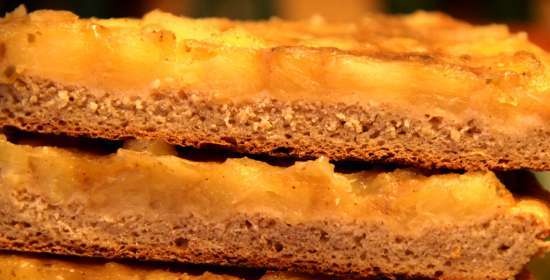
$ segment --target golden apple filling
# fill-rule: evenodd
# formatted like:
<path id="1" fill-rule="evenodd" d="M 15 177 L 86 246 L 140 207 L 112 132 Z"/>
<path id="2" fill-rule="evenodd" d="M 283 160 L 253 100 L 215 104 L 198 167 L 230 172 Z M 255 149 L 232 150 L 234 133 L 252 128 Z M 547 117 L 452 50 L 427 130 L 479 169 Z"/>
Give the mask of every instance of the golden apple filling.
<path id="1" fill-rule="evenodd" d="M 144 215 L 180 215 L 192 213 L 213 220 L 227 218 L 237 214 L 249 214 L 262 213 L 291 222 L 333 219 L 349 221 L 382 220 L 387 224 L 394 224 L 403 229 L 472 220 L 497 213 L 528 214 L 536 216 L 545 222 L 549 221 L 548 211 L 545 205 L 534 200 L 516 200 L 491 172 L 471 172 L 463 174 L 448 174 L 425 176 L 411 170 L 379 171 L 365 171 L 347 174 L 335 172 L 334 167 L 326 158 L 296 163 L 288 167 L 273 166 L 263 162 L 247 158 L 231 158 L 221 162 L 190 161 L 170 154 L 170 150 L 159 144 L 127 143 L 115 153 L 107 155 L 97 155 L 53 147 L 12 144 L 3 137 L 0 141 L 0 180 L 3 190 L 22 190 L 33 192 L 45 197 L 49 203 L 62 205 L 77 202 L 107 217 L 114 215 L 137 213 Z"/>
<path id="2" fill-rule="evenodd" d="M 66 261 L 51 259 L 27 257 L 11 255 L 0 255 L 0 279 L 5 280 L 20 280 L 24 279 L 45 280 L 134 280 L 138 279 L 149 280 L 236 280 L 241 278 L 227 275 L 215 274 L 206 272 L 202 274 L 198 275 L 189 274 L 181 272 L 174 272 L 148 267 L 130 266 L 114 263 L 107 263 L 103 264 L 90 262 Z"/>
<path id="3" fill-rule="evenodd" d="M 209 272 L 197 273 L 197 271 L 190 273 L 178 267 L 173 271 L 165 269 L 161 269 L 150 266 L 128 265 L 111 262 L 104 263 L 100 262 L 87 262 L 80 259 L 65 259 L 63 260 L 52 258 L 0 254 L 0 279 L 5 280 L 20 280 L 24 279 L 33 280 L 144 280 L 228 280 L 251 279 L 257 279 L 259 278 L 243 277 Z M 316 278 L 284 272 L 268 272 L 260 278 L 260 280 L 312 280 Z"/>

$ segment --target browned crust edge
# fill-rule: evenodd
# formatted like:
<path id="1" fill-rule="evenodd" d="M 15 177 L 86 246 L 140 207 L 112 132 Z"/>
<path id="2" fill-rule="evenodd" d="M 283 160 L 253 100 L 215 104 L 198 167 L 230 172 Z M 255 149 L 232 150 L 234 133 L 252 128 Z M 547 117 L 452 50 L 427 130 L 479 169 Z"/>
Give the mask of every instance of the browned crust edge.
<path id="1" fill-rule="evenodd" d="M 384 105 L 374 108 L 367 108 L 356 105 L 330 104 L 319 102 L 283 102 L 274 100 L 216 105 L 204 95 L 186 92 L 153 92 L 148 99 L 121 97 L 113 93 L 93 94 L 84 88 L 56 84 L 50 81 L 21 77 L 11 84 L 0 84 L 0 124 L 43 133 L 62 133 L 74 136 L 87 136 L 111 139 L 138 138 L 159 140 L 178 145 L 200 147 L 211 144 L 247 154 L 262 154 L 278 157 L 314 158 L 325 155 L 334 160 L 356 160 L 383 163 L 392 163 L 428 169 L 441 168 L 460 170 L 504 170 L 517 169 L 550 170 L 550 127 L 541 127 L 530 131 L 520 137 L 515 137 L 497 132 L 489 124 L 473 119 L 458 123 L 435 116 L 427 115 L 419 119 L 409 117 L 406 112 Z"/>
<path id="2" fill-rule="evenodd" d="M 250 267 L 324 274 L 346 277 L 382 277 L 397 278 L 403 275 L 433 279 L 508 279 L 519 273 L 529 260 L 544 249 L 543 239 L 549 235 L 548 229 L 531 215 L 496 214 L 467 223 L 438 225 L 408 232 L 398 232 L 393 230 L 382 221 L 365 223 L 328 220 L 307 222 L 292 224 L 266 214 L 237 214 L 230 218 L 217 221 L 207 220 L 192 214 L 181 215 L 161 213 L 147 214 L 113 214 L 107 217 L 80 203 L 57 205 L 44 200 L 41 196 L 22 190 L 0 192 L 0 248 L 6 250 L 37 252 L 116 259 L 121 258 Z"/>

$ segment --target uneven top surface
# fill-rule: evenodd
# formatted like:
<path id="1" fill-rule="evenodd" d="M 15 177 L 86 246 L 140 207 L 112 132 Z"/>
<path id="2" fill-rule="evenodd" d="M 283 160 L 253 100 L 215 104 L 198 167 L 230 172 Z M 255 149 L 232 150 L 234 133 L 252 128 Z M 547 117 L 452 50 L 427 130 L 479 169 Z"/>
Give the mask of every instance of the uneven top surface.
<path id="1" fill-rule="evenodd" d="M 512 34 L 503 25 L 472 26 L 437 13 L 417 13 L 406 16 L 369 15 L 357 22 L 327 23 L 321 18 L 292 22 L 275 19 L 261 22 L 242 22 L 223 19 L 188 19 L 157 11 L 145 15 L 143 19 L 80 19 L 72 13 L 59 11 L 38 11 L 28 14 L 22 7 L 0 20 L 0 83 L 10 83 L 19 75 L 44 78 L 65 84 L 83 86 L 98 93 L 114 92 L 129 96 L 134 95 L 149 96 L 153 90 L 164 89 L 200 93 L 222 102 L 237 102 L 241 100 L 268 97 L 285 100 L 303 99 L 313 101 L 355 103 L 370 105 L 389 103 L 414 115 L 435 114 L 450 119 L 482 118 L 511 127 L 515 130 L 544 126 L 550 118 L 550 76 L 548 55 L 528 41 L 524 33 Z"/>
<path id="2" fill-rule="evenodd" d="M 225 268 L 230 274 L 206 272 L 200 268 L 171 264 L 167 264 L 163 266 L 155 265 L 121 264 L 107 261 L 76 258 L 58 258 L 41 256 L 25 255 L 14 255 L 7 253 L 2 253 L 0 256 L 0 279 L 5 280 L 26 280 L 30 279 L 39 280 L 134 280 L 138 279 L 149 280 L 237 280 L 241 279 L 280 280 L 306 280 L 315 278 L 284 272 L 268 272 L 260 278 L 256 275 L 242 271 L 235 271 Z"/>

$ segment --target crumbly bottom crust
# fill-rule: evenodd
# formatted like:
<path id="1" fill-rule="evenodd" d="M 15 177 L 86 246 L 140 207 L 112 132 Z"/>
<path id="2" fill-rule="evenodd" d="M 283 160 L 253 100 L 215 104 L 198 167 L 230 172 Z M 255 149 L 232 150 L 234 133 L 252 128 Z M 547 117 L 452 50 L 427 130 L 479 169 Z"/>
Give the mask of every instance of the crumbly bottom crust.
<path id="1" fill-rule="evenodd" d="M 407 233 L 393 231 L 382 222 L 310 221 L 294 224 L 260 213 L 253 215 L 238 215 L 219 221 L 204 220 L 198 215 L 179 216 L 174 214 L 152 213 L 129 215 L 116 214 L 105 216 L 94 214 L 93 210 L 79 204 L 61 205 L 46 201 L 40 196 L 24 191 L 14 191 L 9 195 L 4 191 L 0 198 L 0 248 L 10 250 L 96 257 L 112 259 L 122 258 L 251 267 L 325 274 L 350 277 L 384 278 L 457 279 L 508 279 L 519 273 L 530 259 L 541 250 L 543 228 L 532 216 L 504 214 L 490 216 L 465 224 L 456 224 L 420 229 Z"/>
<path id="2" fill-rule="evenodd" d="M 268 99 L 248 102 L 219 104 L 203 94 L 188 92 L 153 92 L 146 98 L 121 96 L 115 93 L 92 94 L 88 89 L 65 85 L 30 77 L 20 77 L 11 84 L 0 85 L 0 123 L 25 130 L 47 133 L 63 133 L 75 136 L 86 136 L 110 139 L 138 138 L 158 140 L 178 145 L 200 147 L 212 145 L 247 154 L 261 154 L 278 157 L 312 158 L 323 155 L 335 160 L 356 160 L 383 163 L 394 163 L 414 167 L 431 169 L 436 168 L 477 170 L 481 169 L 504 170 L 528 168 L 535 170 L 550 170 L 550 129 L 542 127 L 517 135 L 500 133 L 486 120 L 473 119 L 457 122 L 438 116 L 411 117 L 407 111 L 392 107 L 388 104 L 369 108 L 353 105 L 297 101 L 290 102 Z"/>

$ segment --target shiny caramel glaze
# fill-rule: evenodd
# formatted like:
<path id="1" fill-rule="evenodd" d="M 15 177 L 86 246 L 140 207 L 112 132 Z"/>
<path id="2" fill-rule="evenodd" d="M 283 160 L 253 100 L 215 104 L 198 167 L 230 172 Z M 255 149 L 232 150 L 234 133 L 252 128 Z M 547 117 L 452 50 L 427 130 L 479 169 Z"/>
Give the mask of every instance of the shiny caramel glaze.
<path id="1" fill-rule="evenodd" d="M 235 102 L 265 98 L 284 100 L 302 100 L 369 105 L 391 104 L 411 115 L 437 115 L 449 120 L 481 119 L 494 123 L 501 129 L 519 133 L 523 130 L 543 126 L 549 121 L 550 84 L 549 59 L 547 54 L 529 42 L 525 33 L 512 34 L 502 25 L 473 26 L 438 13 L 420 12 L 405 16 L 370 15 L 356 22 L 330 23 L 318 17 L 300 21 L 285 21 L 277 19 L 255 22 L 232 21 L 225 19 L 189 19 L 157 11 L 146 14 L 142 19 L 80 19 L 71 12 L 42 10 L 30 13 L 20 8 L 0 20 L 0 82 L 8 84 L 16 81 L 18 76 L 37 77 L 68 85 L 82 86 L 98 94 L 107 92 L 119 94 L 124 98 L 153 96 L 153 92 L 197 92 L 210 97 L 215 102 Z"/>
<path id="2" fill-rule="evenodd" d="M 200 162 L 187 160 L 169 154 L 170 149 L 163 148 L 158 144 L 128 143 L 114 154 L 106 155 L 86 154 L 54 147 L 17 145 L 2 139 L 0 143 L 0 178 L 3 188 L 15 191 L 22 190 L 40 194 L 53 204 L 64 205 L 76 202 L 105 215 L 107 219 L 112 215 L 138 213 L 145 215 L 198 215 L 210 220 L 223 219 L 239 214 L 251 214 L 262 213 L 294 223 L 316 220 L 373 221 L 383 220 L 385 224 L 404 231 L 472 221 L 500 213 L 509 213 L 520 215 L 532 215 L 546 225 L 549 221 L 548 208 L 541 203 L 530 199 L 516 201 L 491 172 L 471 172 L 463 174 L 423 175 L 411 170 L 379 171 L 364 171 L 346 174 L 335 172 L 332 164 L 325 158 L 312 161 L 298 162 L 288 167 L 281 167 L 246 158 L 234 158 L 219 162 Z"/>

